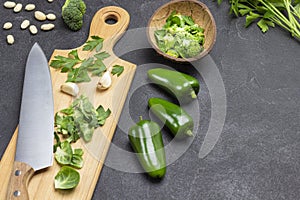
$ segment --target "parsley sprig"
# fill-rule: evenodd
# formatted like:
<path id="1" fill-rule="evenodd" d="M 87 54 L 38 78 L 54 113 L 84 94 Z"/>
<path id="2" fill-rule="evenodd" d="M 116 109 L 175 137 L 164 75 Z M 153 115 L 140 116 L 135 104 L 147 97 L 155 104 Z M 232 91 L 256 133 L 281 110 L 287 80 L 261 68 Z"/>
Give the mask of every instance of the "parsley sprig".
<path id="1" fill-rule="evenodd" d="M 77 50 L 72 50 L 72 51 L 68 53 L 68 57 L 60 56 L 61 55 L 55 56 L 55 59 L 51 61 L 50 66 L 57 69 L 61 69 L 61 72 L 67 72 L 71 71 L 74 67 L 76 65 L 82 62 L 82 60 L 78 57 L 78 53 Z"/>
<path id="2" fill-rule="evenodd" d="M 91 36 L 91 40 L 88 40 L 84 46 L 83 49 L 85 51 L 91 51 L 95 49 L 96 49 L 96 52 L 98 52 L 102 49 L 103 45 L 103 40 L 104 42 L 103 38 L 102 38 L 98 36 Z"/>
<path id="3" fill-rule="evenodd" d="M 118 78 L 123 72 L 124 70 L 124 67 L 119 65 L 114 65 L 111 72 L 113 75 L 117 75 Z"/>
<path id="4" fill-rule="evenodd" d="M 51 61 L 50 66 L 56 69 L 60 69 L 62 73 L 68 73 L 66 82 L 75 82 L 73 83 L 89 82 L 91 79 L 89 73 L 93 76 L 100 76 L 104 75 L 102 74 L 107 71 L 107 67 L 105 65 L 103 61 L 111 55 L 105 51 L 100 52 L 103 46 L 103 38 L 96 36 L 91 36 L 92 39 L 87 41 L 83 48 L 84 51 L 92 51 L 95 49 L 97 53 L 89 58 L 83 60 L 79 58 L 78 52 L 77 50 L 73 50 L 69 52 L 67 57 L 59 55 L 55 56 L 53 60 Z M 114 75 L 120 76 L 124 70 L 124 67 L 119 65 L 114 65 L 111 72 Z"/>
<path id="5" fill-rule="evenodd" d="M 300 0 L 239 0 L 229 0 L 230 6 L 230 13 L 233 13 L 236 17 L 242 16 L 246 16 L 246 20 L 245 25 L 247 27 L 255 21 L 262 32 L 267 32 L 269 29 L 269 27 L 274 27 L 277 25 L 290 32 L 293 37 L 300 39 Z M 218 0 L 218 4 L 221 4 L 222 0 Z"/>

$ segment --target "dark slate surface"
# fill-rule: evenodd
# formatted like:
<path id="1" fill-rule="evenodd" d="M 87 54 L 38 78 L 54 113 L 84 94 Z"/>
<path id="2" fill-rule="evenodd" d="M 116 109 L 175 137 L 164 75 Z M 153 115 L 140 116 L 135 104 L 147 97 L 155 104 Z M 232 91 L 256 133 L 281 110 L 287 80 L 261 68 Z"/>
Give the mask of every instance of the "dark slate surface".
<path id="1" fill-rule="evenodd" d="M 93 199 L 175 199 L 236 200 L 244 199 L 249 200 L 294 200 L 300 198 L 299 161 L 300 144 L 299 105 L 300 95 L 299 44 L 284 31 L 278 28 L 272 29 L 265 35 L 254 25 L 245 30 L 243 18 L 237 19 L 228 16 L 228 4 L 224 2 L 220 8 L 214 1 L 204 0 L 215 18 L 218 30 L 217 41 L 210 55 L 217 65 L 225 86 L 227 98 L 227 112 L 226 121 L 220 139 L 211 153 L 204 159 L 198 159 L 199 150 L 208 127 L 211 110 L 210 96 L 205 83 L 199 74 L 165 60 L 157 55 L 152 49 L 139 49 L 122 55 L 123 58 L 138 64 L 142 68 L 137 71 L 135 82 L 139 80 L 144 64 L 151 63 L 161 63 L 197 76 L 202 84 L 202 92 L 199 96 L 200 126 L 195 138 L 185 153 L 169 165 L 165 178 L 161 181 L 150 180 L 145 174 L 125 172 L 105 165 L 94 193 Z M 0 43 L 0 125 L 0 152 L 2 156 L 18 122 L 22 86 L 25 62 L 31 46 L 36 42 L 40 44 L 49 60 L 54 49 L 70 49 L 81 45 L 87 38 L 89 27 L 89 23 L 97 10 L 105 6 L 112 5 L 120 6 L 126 9 L 131 15 L 129 29 L 144 28 L 152 14 L 159 6 L 169 1 L 163 0 L 119 0 L 113 1 L 105 0 L 91 1 L 86 0 L 88 7 L 84 27 L 79 32 L 70 32 L 59 17 L 60 10 L 64 1 L 56 0 L 50 4 L 44 1 L 35 1 L 37 9 L 47 12 L 54 12 L 59 18 L 55 21 L 56 28 L 50 32 L 40 32 L 35 36 L 31 36 L 28 30 L 22 32 L 19 28 L 21 21 L 26 17 L 32 19 L 32 14 L 24 11 L 17 14 L 0 6 L 0 18 L 1 26 L 7 21 L 12 21 L 14 25 L 12 30 L 5 31 L 1 28 Z M 148 97 L 163 94 L 150 85 L 145 85 L 134 91 L 129 99 L 129 112 L 132 120 L 137 120 L 139 115 L 147 116 L 146 102 Z M 124 129 L 118 128 L 113 139 L 113 145 L 122 149 L 131 151 Z M 6 45 L 6 36 L 9 32 L 15 36 L 15 44 L 11 46 Z M 169 142 L 173 139 L 167 133 L 163 136 L 165 141 Z M 25 4 L 30 1 L 19 0 Z M 107 161 L 111 158 L 109 154 Z"/>

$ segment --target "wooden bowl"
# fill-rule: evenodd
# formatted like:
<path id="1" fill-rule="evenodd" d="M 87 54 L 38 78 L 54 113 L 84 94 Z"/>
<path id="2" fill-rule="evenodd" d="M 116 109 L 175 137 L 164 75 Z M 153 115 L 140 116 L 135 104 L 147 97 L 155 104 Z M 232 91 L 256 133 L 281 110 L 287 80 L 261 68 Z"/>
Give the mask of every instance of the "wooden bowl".
<path id="1" fill-rule="evenodd" d="M 189 62 L 197 60 L 203 57 L 208 54 L 213 47 L 216 39 L 216 26 L 215 21 L 211 13 L 208 8 L 205 4 L 195 0 L 173 0 L 164 5 L 157 9 L 148 22 L 147 35 L 150 44 L 158 53 L 166 58 L 179 62 Z M 205 30 L 204 33 L 205 37 L 204 50 L 200 54 L 195 57 L 189 58 L 176 58 L 166 54 L 159 49 L 155 39 L 154 32 L 159 29 L 161 29 L 166 22 L 166 20 L 174 10 L 178 13 L 192 17 L 196 24 L 200 25 Z"/>

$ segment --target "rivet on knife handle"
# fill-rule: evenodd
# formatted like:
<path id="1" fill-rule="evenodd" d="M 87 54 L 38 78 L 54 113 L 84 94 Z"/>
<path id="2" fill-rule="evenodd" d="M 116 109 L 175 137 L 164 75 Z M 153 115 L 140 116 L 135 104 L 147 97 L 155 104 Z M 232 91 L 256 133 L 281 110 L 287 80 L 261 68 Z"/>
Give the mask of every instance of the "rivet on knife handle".
<path id="1" fill-rule="evenodd" d="M 29 200 L 28 187 L 29 180 L 30 180 L 34 173 L 34 170 L 30 166 L 25 163 L 24 163 L 16 161 L 15 160 L 13 170 L 10 177 L 10 182 L 8 191 L 7 196 L 7 200 Z"/>

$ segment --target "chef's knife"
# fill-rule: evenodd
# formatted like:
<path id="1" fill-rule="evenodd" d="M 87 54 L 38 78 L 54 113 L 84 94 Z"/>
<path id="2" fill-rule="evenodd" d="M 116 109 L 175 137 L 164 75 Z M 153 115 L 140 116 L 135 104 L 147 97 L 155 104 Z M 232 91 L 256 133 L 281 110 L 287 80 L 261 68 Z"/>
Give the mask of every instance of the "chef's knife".
<path id="1" fill-rule="evenodd" d="M 18 134 L 15 159 L 10 179 L 10 184 L 7 193 L 7 199 L 29 199 L 27 187 L 29 181 L 35 171 L 48 167 L 52 165 L 53 138 L 54 124 L 54 114 L 51 77 L 46 57 L 39 45 L 35 42 L 28 56 L 25 71 L 21 106 L 20 111 Z"/>

